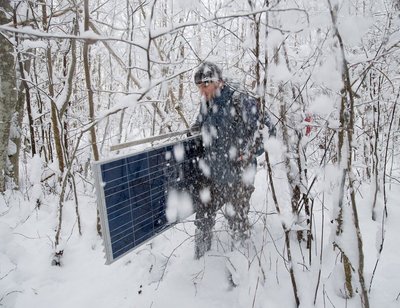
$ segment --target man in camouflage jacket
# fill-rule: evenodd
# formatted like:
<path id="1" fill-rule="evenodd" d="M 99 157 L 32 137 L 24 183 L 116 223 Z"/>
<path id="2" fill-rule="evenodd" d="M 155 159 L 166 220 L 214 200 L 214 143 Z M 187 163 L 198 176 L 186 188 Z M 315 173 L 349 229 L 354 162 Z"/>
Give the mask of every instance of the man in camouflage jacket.
<path id="1" fill-rule="evenodd" d="M 199 89 L 201 96 L 201 105 L 199 114 L 192 130 L 201 132 L 204 149 L 204 155 L 200 161 L 200 167 L 204 176 L 200 190 L 200 198 L 196 205 L 196 214 L 195 257 L 200 258 L 211 248 L 212 230 L 215 223 L 216 211 L 226 204 L 230 204 L 226 215 L 233 239 L 242 241 L 248 238 L 250 227 L 248 217 L 250 196 L 254 190 L 254 177 L 256 170 L 256 156 L 263 152 L 262 142 L 257 143 L 260 113 L 256 100 L 244 92 L 224 81 L 220 69 L 214 63 L 204 62 L 196 70 L 194 74 L 194 80 Z M 275 133 L 267 114 L 264 119 L 264 123 L 269 129 L 270 135 Z"/>

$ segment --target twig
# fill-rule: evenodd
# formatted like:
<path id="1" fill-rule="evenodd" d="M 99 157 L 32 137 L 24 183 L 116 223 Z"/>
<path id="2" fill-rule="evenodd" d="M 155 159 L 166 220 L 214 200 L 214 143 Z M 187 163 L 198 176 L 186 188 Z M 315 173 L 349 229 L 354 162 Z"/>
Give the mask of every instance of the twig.
<path id="1" fill-rule="evenodd" d="M 258 289 L 259 281 L 259 277 L 257 277 L 257 280 L 256 287 L 253 300 L 252 307 L 253 308 L 255 307 L 256 296 Z"/>
<path id="2" fill-rule="evenodd" d="M 384 212 L 382 216 L 382 224 L 381 229 L 382 227 L 381 233 L 382 231 L 381 238 L 381 242 L 379 247 L 378 256 L 375 264 L 370 282 L 368 293 L 371 293 L 372 284 L 377 268 L 379 262 L 381 257 L 384 245 L 385 237 L 385 220 L 386 216 L 385 214 L 386 208 L 384 208 Z"/>
<path id="3" fill-rule="evenodd" d="M 325 286 L 324 288 L 324 296 L 325 294 L 327 298 L 332 306 L 333 307 L 335 308 L 336 307 L 333 303 L 329 296 L 325 290 Z"/>
<path id="4" fill-rule="evenodd" d="M 323 243 L 324 235 L 324 221 L 325 223 L 324 216 L 325 218 L 324 211 L 324 197 L 323 195 L 322 207 L 321 228 L 321 232 L 320 255 L 320 259 L 319 270 L 318 275 L 317 284 L 314 297 L 314 305 L 315 307 L 318 293 L 318 291 L 321 279 L 322 269 L 323 254 L 323 250 L 324 242 Z"/>
<path id="5" fill-rule="evenodd" d="M 15 290 L 17 291 L 12 291 L 5 294 L 0 298 L 0 306 L 4 306 L 3 305 L 1 302 L 8 296 L 15 293 L 23 293 L 23 291 Z"/>
<path id="6" fill-rule="evenodd" d="M 169 261 L 173 255 L 175 251 L 179 248 L 186 242 L 194 236 L 191 236 L 187 238 L 172 250 L 172 251 L 167 258 L 166 262 L 165 262 L 163 271 L 161 276 L 159 280 L 157 285 L 156 290 L 159 288 L 160 284 L 163 279 L 165 275 L 166 271 Z"/>
<path id="7" fill-rule="evenodd" d="M 14 268 L 9 270 L 6 274 L 0 277 L 0 281 L 1 280 L 5 278 L 12 272 L 16 270 L 17 266 L 14 264 Z"/>
<path id="8" fill-rule="evenodd" d="M 23 234 L 15 232 L 13 232 L 14 235 L 18 235 L 23 237 L 27 239 L 34 240 L 38 240 L 42 238 L 40 236 L 36 238 L 27 236 Z"/>

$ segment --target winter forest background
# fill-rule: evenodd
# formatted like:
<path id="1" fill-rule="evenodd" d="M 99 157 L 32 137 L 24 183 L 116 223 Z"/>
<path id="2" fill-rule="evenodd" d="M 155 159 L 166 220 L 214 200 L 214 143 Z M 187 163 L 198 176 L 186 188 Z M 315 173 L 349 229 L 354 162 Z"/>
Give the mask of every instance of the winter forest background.
<path id="1" fill-rule="evenodd" d="M 370 307 L 400 307 L 399 225 L 400 213 L 399 116 L 400 74 L 400 2 L 396 0 L 213 0 L 128 0 L 124 1 L 94 0 L 0 1 L 0 306 L 7 307 Z M 198 92 L 192 82 L 192 71 L 202 60 L 214 61 L 222 67 L 224 75 L 244 84 L 270 114 L 277 129 L 277 138 L 264 140 L 265 152 L 260 158 L 250 216 L 253 226 L 250 247 L 230 249 L 225 219 L 219 213 L 212 251 L 201 260 L 193 260 L 193 216 L 111 265 L 105 265 L 96 208 L 96 198 L 91 162 L 136 150 L 110 151 L 110 145 L 188 128 L 195 118 L 199 105 Z"/>

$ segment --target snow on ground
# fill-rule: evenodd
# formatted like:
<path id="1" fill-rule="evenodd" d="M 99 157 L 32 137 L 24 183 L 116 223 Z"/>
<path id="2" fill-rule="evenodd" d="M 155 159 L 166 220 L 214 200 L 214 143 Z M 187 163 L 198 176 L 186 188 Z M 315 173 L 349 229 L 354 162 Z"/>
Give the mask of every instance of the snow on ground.
<path id="1" fill-rule="evenodd" d="M 0 198 L 0 306 L 5 307 L 78 308 L 82 307 L 155 308 L 204 308 L 295 307 L 292 285 L 283 257 L 284 249 L 284 234 L 267 187 L 266 172 L 261 167 L 256 176 L 256 190 L 252 197 L 251 219 L 254 224 L 251 239 L 246 245 L 233 248 L 222 212 L 218 215 L 212 250 L 199 260 L 194 260 L 194 233 L 193 216 L 110 265 L 105 265 L 102 241 L 96 234 L 95 219 L 97 212 L 94 196 L 79 195 L 79 206 L 82 224 L 82 236 L 78 235 L 74 202 L 67 202 L 64 207 L 64 221 L 61 247 L 64 251 L 61 267 L 51 265 L 57 219 L 57 200 L 48 198 L 37 209 L 35 200 L 28 200 L 19 192 L 8 192 Z M 400 217 L 400 197 L 398 186 L 393 186 L 389 194 L 388 215 L 383 252 L 376 270 L 371 292 L 371 307 L 400 307 L 399 225 Z M 333 274 L 336 253 L 328 243 L 332 229 L 330 221 L 332 217 L 329 207 L 332 194 L 327 194 L 324 209 L 316 203 L 314 210 L 316 233 L 320 234 L 322 217 L 324 217 L 324 240 L 321 278 L 316 307 L 359 307 L 359 297 L 348 300 L 340 298 L 341 280 Z M 317 284 L 320 261 L 316 254 L 321 248 L 321 240 L 316 240 L 312 251 L 313 265 L 307 269 L 307 251 L 303 248 L 302 254 L 293 234 L 292 239 L 293 256 L 296 261 L 295 271 L 302 307 L 312 307 Z M 377 255 L 377 244 L 380 240 L 380 220 L 375 222 L 370 219 L 369 188 L 365 187 L 363 196 L 358 195 L 365 250 L 365 269 L 368 288 Z M 286 189 L 279 181 L 279 174 L 275 174 L 281 196 Z"/>

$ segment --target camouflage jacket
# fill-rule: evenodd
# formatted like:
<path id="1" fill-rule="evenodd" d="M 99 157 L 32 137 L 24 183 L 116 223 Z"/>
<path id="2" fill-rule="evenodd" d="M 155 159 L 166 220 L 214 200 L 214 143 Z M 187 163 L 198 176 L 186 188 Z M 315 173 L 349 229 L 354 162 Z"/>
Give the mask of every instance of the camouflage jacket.
<path id="1" fill-rule="evenodd" d="M 204 149 L 204 155 L 202 165 L 203 173 L 212 180 L 220 184 L 237 184 L 241 182 L 244 169 L 252 166 L 255 167 L 255 157 L 263 152 L 262 141 L 259 146 L 255 146 L 257 134 L 259 126 L 259 109 L 256 100 L 244 92 L 238 90 L 227 84 L 225 84 L 221 90 L 220 95 L 208 102 L 202 101 L 199 114 L 195 123 L 192 127 L 193 130 L 200 130 L 202 137 Z M 274 129 L 268 115 L 264 119 L 264 123 L 269 129 L 270 134 L 274 134 Z"/>

